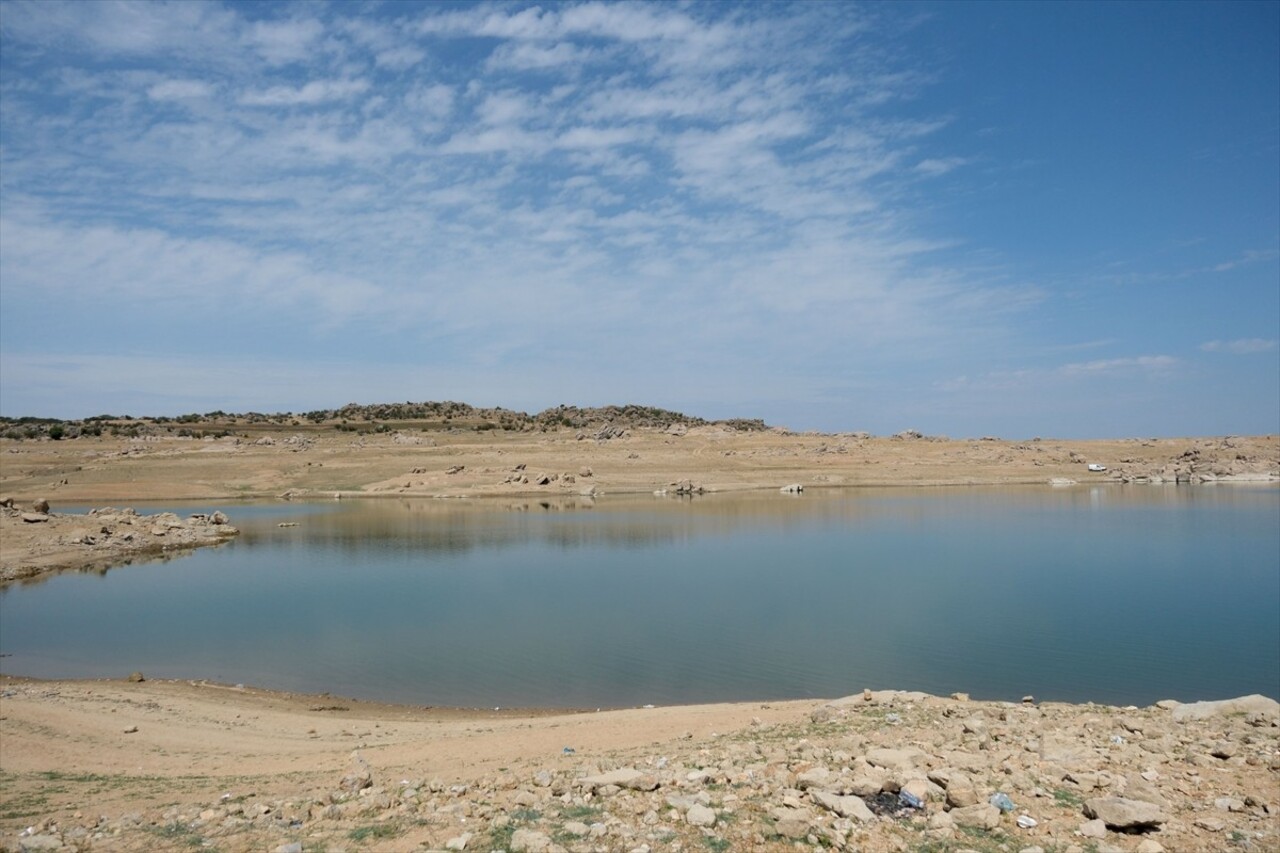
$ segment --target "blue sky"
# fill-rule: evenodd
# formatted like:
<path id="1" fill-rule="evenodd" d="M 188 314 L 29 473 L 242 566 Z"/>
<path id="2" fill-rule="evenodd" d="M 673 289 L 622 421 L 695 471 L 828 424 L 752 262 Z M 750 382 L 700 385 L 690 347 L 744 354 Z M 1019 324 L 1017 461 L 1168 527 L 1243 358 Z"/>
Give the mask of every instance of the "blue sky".
<path id="1" fill-rule="evenodd" d="M 711 417 L 758 417 L 797 429 L 1083 437 L 1280 432 L 1280 3 L 584 3 L 550 4 L 0 2 L 0 415 L 306 410 L 359 402 L 450 399 L 522 409 L 635 402 Z"/>

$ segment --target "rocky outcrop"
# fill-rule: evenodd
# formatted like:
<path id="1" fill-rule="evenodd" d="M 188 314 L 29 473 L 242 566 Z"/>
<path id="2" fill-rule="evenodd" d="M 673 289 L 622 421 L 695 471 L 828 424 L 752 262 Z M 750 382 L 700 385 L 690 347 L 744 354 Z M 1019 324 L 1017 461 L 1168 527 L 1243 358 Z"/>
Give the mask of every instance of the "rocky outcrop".
<path id="1" fill-rule="evenodd" d="M 224 512 L 199 513 L 183 518 L 169 512 L 146 516 L 140 515 L 131 508 L 118 509 L 110 507 L 92 510 L 84 515 L 24 512 L 11 507 L 0 508 L 0 536 L 4 539 L 3 562 L 0 566 L 0 584 L 30 578 L 65 569 L 104 569 L 152 556 L 164 556 L 201 547 L 220 544 L 239 534 Z"/>

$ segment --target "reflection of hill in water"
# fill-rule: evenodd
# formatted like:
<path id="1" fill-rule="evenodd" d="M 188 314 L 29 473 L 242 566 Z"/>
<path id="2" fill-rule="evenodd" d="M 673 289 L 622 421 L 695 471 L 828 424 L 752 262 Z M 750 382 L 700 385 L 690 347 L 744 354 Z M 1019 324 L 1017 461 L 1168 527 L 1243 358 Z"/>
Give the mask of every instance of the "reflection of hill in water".
<path id="1" fill-rule="evenodd" d="M 285 546 L 302 538 L 312 545 L 327 545 L 351 552 L 388 549 L 456 553 L 478 548 L 501 548 L 534 542 L 557 548 L 598 546 L 640 548 L 700 538 L 726 536 L 757 531 L 785 531 L 842 524 L 852 527 L 889 517 L 908 523 L 963 522 L 967 516 L 976 519 L 994 514 L 1169 505 L 1196 499 L 1196 491 L 1210 487 L 1108 486 L 902 489 L 847 489 L 813 490 L 799 497 L 762 492 L 698 496 L 694 498 L 623 496 L 594 499 L 572 497 L 468 500 L 410 499 L 352 501 L 317 512 L 299 512 L 299 528 L 277 528 L 276 518 L 243 524 L 241 540 L 244 544 Z M 1204 497 L 1230 504 L 1231 489 L 1218 487 Z"/>

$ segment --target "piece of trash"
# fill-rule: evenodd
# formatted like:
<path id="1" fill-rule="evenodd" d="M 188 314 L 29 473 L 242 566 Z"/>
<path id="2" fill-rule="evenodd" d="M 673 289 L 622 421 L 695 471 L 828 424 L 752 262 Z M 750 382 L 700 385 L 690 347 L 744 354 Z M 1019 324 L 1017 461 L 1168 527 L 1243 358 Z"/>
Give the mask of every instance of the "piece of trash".
<path id="1" fill-rule="evenodd" d="M 1020 815 L 1017 819 L 1016 823 L 1020 828 L 1027 829 L 1034 828 L 1038 822 L 1033 818 L 1028 815 Z"/>
<path id="2" fill-rule="evenodd" d="M 1111 743 L 1117 745 L 1122 745 L 1126 742 L 1124 737 L 1120 735 L 1113 735 L 1110 739 Z"/>
<path id="3" fill-rule="evenodd" d="M 895 724 L 900 723 L 901 719 L 900 715 L 893 713 L 888 713 L 885 718 L 887 722 L 891 724 Z"/>
<path id="4" fill-rule="evenodd" d="M 562 754 L 575 754 L 576 750 L 572 747 L 568 746 L 564 746 L 562 750 Z"/>
<path id="5" fill-rule="evenodd" d="M 1010 812 L 1014 810 L 1015 806 L 1010 797 L 1005 792 L 999 792 L 992 795 L 989 799 L 990 804 L 997 807 L 1002 812 Z"/>
<path id="6" fill-rule="evenodd" d="M 907 800 L 902 797 L 900 793 L 885 792 L 862 798 L 870 811 L 875 815 L 899 818 L 914 817 L 919 808 L 908 804 Z"/>
<path id="7" fill-rule="evenodd" d="M 652 704 L 646 704 L 642 706 L 645 709 L 653 709 L 655 706 Z"/>
<path id="8" fill-rule="evenodd" d="M 924 808 L 924 802 L 914 794 L 904 789 L 899 791 L 898 798 L 903 805 L 914 809 L 920 809 Z"/>

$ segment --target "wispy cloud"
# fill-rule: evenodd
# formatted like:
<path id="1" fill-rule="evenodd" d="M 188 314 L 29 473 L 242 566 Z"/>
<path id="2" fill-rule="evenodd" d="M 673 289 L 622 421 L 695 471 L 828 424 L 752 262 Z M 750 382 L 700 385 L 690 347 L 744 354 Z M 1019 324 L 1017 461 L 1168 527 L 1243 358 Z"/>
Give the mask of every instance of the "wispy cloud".
<path id="1" fill-rule="evenodd" d="M 246 92 L 240 96 L 240 103 L 252 106 L 276 106 L 315 105 L 330 101 L 345 100 L 364 92 L 370 87 L 367 80 L 313 80 L 299 87 L 283 86 L 274 86 L 264 90 Z"/>
<path id="2" fill-rule="evenodd" d="M 1239 355 L 1245 355 L 1271 351 L 1277 348 L 1278 342 L 1274 339 L 1247 338 L 1227 341 L 1216 340 L 1202 343 L 1199 348 L 1206 352 L 1224 352 Z"/>
<path id="3" fill-rule="evenodd" d="M 1168 355 L 1146 355 L 1144 356 L 1103 359 L 1067 364 L 1059 368 L 1059 372 L 1066 376 L 1112 374 L 1117 372 L 1137 370 L 1150 371 L 1166 371 L 1178 365 L 1178 359 Z"/>

